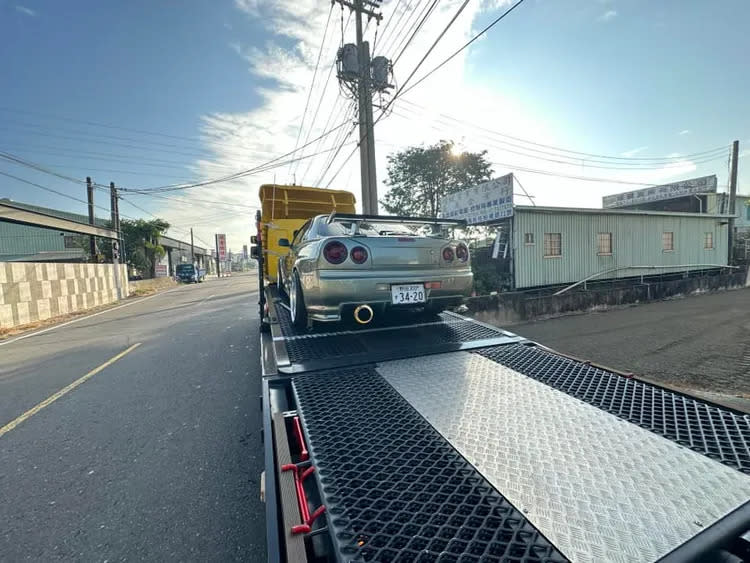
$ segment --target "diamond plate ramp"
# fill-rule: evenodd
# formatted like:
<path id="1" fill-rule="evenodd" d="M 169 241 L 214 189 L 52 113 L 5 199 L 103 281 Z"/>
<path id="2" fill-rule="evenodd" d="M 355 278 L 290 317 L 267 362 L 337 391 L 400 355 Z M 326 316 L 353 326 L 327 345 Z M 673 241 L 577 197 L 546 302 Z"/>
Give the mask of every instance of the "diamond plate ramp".
<path id="1" fill-rule="evenodd" d="M 477 353 L 572 396 L 701 453 L 724 464 L 750 474 L 750 415 L 744 415 L 634 379 L 629 379 L 596 367 L 566 358 L 535 346 L 512 344 L 477 350 Z"/>
<path id="2" fill-rule="evenodd" d="M 674 549 L 750 498 L 750 477 L 510 369 L 477 354 L 458 352 L 427 357 L 394 361 L 379 365 L 377 371 L 510 501 L 569 559 L 579 562 L 624 562 L 653 561 Z"/>
<path id="3" fill-rule="evenodd" d="M 294 377 L 293 388 L 327 511 L 331 535 L 341 561 L 468 563 L 555 563 L 567 560 L 453 448 L 372 368 L 351 368 Z"/>

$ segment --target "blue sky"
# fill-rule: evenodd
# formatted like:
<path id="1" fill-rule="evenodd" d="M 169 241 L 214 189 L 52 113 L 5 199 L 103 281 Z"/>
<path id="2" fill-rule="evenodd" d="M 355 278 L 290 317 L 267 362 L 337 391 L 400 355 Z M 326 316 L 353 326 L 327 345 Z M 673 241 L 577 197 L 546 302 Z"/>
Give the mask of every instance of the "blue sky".
<path id="1" fill-rule="evenodd" d="M 540 204 L 597 206 L 602 194 L 709 173 L 719 174 L 719 186 L 726 185 L 726 154 L 706 163 L 681 157 L 741 140 L 741 150 L 750 145 L 750 115 L 746 102 L 750 84 L 746 57 L 750 44 L 743 22 L 750 21 L 750 4 L 741 0 L 725 0 L 719 9 L 715 3 L 671 0 L 528 0 L 461 56 L 411 92 L 377 128 L 378 177 L 382 196 L 386 154 L 405 146 L 452 138 L 469 150 L 488 149 L 498 175 L 513 170 Z M 70 176 L 128 187 L 147 187 L 215 177 L 254 166 L 293 149 L 331 4 L 325 0 L 188 0 L 180 2 L 4 1 L 0 2 L 0 77 L 0 149 Z M 343 164 L 353 147 L 347 145 L 324 175 L 329 153 L 240 181 L 195 189 L 167 200 L 132 194 L 120 209 L 129 216 L 146 216 L 141 209 L 166 217 L 176 226 L 178 236 L 191 226 L 208 242 L 215 231 L 226 231 L 235 249 L 247 242 L 257 186 L 267 181 L 327 181 L 341 168 L 330 187 L 358 190 L 357 157 Z M 318 137 L 329 114 L 331 124 L 343 123 L 348 101 L 339 94 L 334 76 L 325 92 L 322 85 L 341 38 L 341 13 L 335 8 L 331 17 L 301 139 Z M 673 158 L 665 169 L 644 170 L 596 168 L 593 162 L 562 166 L 539 154 L 521 156 L 499 138 L 468 124 L 547 145 L 611 156 Z M 506 1 L 475 1 L 467 8 L 422 68 L 425 72 L 508 7 Z M 395 66 L 396 82 L 402 83 L 459 5 L 458 0 L 444 0 Z M 75 211 L 84 210 L 84 205 L 0 175 L 0 196 Z M 407 5 L 422 10 L 419 0 L 392 0 L 383 4 L 384 17 L 376 51 L 395 56 L 397 23 Z M 75 197 L 85 198 L 84 186 L 3 162 L 0 170 Z M 740 160 L 741 191 L 750 192 L 750 183 Z M 310 150 L 334 149 L 334 134 Z M 312 107 L 321 99 L 320 117 L 311 128 Z M 604 177 L 608 182 L 578 181 L 565 176 Z M 107 206 L 106 194 L 98 193 L 99 203 Z M 389 31 L 385 24 L 398 6 Z M 353 25 L 344 34 L 352 41 Z M 375 25 L 366 34 L 373 41 Z"/>

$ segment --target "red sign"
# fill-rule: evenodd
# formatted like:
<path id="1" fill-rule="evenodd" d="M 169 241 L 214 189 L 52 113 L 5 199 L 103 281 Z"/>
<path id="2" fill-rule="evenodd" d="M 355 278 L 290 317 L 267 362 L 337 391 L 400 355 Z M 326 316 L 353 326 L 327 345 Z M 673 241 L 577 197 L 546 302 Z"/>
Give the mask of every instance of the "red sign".
<path id="1" fill-rule="evenodd" d="M 217 234 L 217 249 L 220 261 L 225 261 L 227 256 L 226 241 L 226 234 Z"/>

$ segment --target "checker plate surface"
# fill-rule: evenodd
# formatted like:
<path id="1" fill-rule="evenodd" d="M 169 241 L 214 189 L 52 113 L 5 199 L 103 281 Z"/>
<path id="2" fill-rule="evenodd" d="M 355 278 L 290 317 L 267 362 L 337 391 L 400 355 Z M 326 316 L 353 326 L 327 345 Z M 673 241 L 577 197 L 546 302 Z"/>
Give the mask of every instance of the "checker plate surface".
<path id="1" fill-rule="evenodd" d="M 629 379 L 596 367 L 566 358 L 534 346 L 512 344 L 476 350 L 477 353 L 572 396 L 701 453 L 724 464 L 750 474 L 750 415 L 743 415 L 634 379 Z"/>
<path id="2" fill-rule="evenodd" d="M 293 386 L 324 501 L 331 537 L 342 561 L 446 563 L 562 563 L 566 559 L 449 444 L 371 367 L 359 367 L 298 376 L 293 379 Z"/>
<path id="3" fill-rule="evenodd" d="M 472 464 L 571 560 L 581 562 L 607 561 L 618 562 L 654 561 L 672 550 L 750 498 L 750 477 L 479 355 L 462 352 L 381 363 L 376 370 Z"/>

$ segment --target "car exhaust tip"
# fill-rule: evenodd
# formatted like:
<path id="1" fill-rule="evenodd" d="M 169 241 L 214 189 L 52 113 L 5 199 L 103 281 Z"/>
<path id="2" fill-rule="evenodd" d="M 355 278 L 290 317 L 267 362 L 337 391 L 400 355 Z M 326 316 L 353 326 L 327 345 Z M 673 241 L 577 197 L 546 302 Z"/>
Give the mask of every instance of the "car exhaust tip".
<path id="1" fill-rule="evenodd" d="M 369 305 L 363 304 L 356 307 L 354 311 L 354 318 L 357 323 L 364 325 L 368 324 L 372 321 L 374 317 L 374 313 L 372 308 Z"/>

